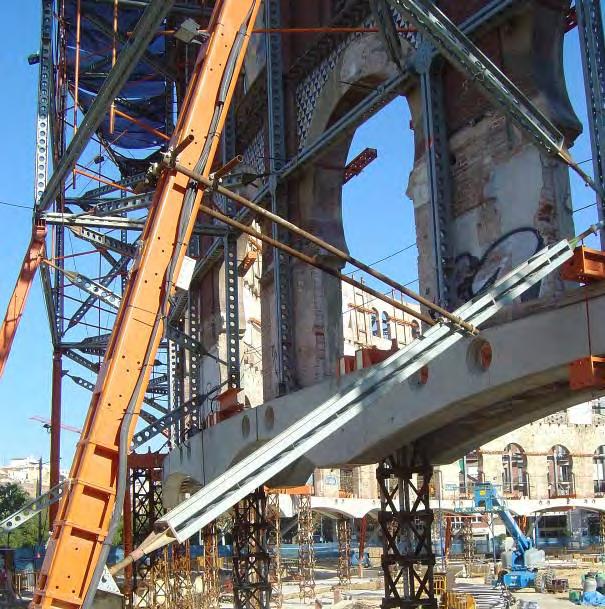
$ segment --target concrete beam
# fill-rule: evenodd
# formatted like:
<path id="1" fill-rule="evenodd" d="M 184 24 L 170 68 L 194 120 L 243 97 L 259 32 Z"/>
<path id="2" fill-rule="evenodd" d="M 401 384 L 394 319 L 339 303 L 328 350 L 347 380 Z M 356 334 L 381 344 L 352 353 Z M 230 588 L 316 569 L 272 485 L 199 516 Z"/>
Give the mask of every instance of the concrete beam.
<path id="1" fill-rule="evenodd" d="M 428 384 L 422 385 L 407 381 L 396 386 L 373 406 L 342 428 L 328 441 L 314 449 L 273 481 L 276 486 L 304 484 L 314 469 L 347 464 L 373 464 L 401 446 L 413 442 L 425 445 L 434 464 L 448 463 L 464 455 L 469 448 L 491 440 L 522 425 L 605 392 L 571 392 L 568 387 L 568 363 L 589 354 L 587 316 L 594 322 L 590 325 L 593 354 L 605 353 L 605 325 L 594 323 L 605 314 L 605 285 L 598 285 L 579 289 L 563 297 L 539 301 L 508 310 L 509 319 L 482 332 L 482 338 L 490 343 L 493 353 L 492 363 L 487 371 L 480 370 L 473 362 L 471 338 L 460 342 L 431 363 Z M 169 454 L 164 465 L 166 503 L 170 506 L 177 502 L 180 482 L 185 479 L 201 486 L 221 474 L 231 465 L 288 427 L 324 400 L 365 376 L 366 370 L 338 379 L 334 379 L 268 402 L 197 434 Z"/>

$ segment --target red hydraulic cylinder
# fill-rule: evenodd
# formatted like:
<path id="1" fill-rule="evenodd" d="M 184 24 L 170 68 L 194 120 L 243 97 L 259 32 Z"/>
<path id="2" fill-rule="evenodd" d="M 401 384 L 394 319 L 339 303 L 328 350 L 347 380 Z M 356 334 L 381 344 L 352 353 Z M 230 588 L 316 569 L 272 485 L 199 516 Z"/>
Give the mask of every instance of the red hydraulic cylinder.
<path id="1" fill-rule="evenodd" d="M 0 331 L 0 377 L 2 376 L 24 309 L 32 283 L 43 256 L 44 244 L 46 229 L 43 224 L 35 224 L 31 240 L 23 261 L 20 273 L 10 300 L 8 304 L 7 309 Z"/>

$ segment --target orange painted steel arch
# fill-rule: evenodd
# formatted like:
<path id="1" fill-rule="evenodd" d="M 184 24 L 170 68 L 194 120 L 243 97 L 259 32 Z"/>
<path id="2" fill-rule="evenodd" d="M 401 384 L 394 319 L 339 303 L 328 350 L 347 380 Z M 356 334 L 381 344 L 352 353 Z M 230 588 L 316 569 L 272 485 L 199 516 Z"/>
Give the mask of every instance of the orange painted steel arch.
<path id="1" fill-rule="evenodd" d="M 129 445 L 152 367 L 144 365 L 146 355 L 155 355 L 163 329 L 163 307 L 167 296 L 166 273 L 174 257 L 177 277 L 192 232 L 202 194 L 201 189 L 192 210 L 183 220 L 185 228 L 181 235 L 180 224 L 189 177 L 168 171 L 160 179 L 142 238 L 142 250 L 134 265 L 99 375 L 70 473 L 71 487 L 61 502 L 33 601 L 35 608 L 78 609 L 82 606 L 106 537 L 116 497 L 120 431 L 128 405 L 134 398 L 136 406 L 135 416 L 128 430 Z M 193 169 L 197 163 L 205 143 L 210 138 L 210 152 L 203 174 L 209 175 L 249 39 L 260 5 L 260 0 L 224 0 L 215 11 L 204 59 L 197 63 L 173 139 L 174 147 L 191 134 L 195 139 L 180 155 L 179 162 Z M 239 31 L 243 25 L 248 33 L 241 48 L 224 103 L 218 99 L 227 65 Z M 210 132 L 216 107 L 221 110 L 217 128 Z"/>
<path id="2" fill-rule="evenodd" d="M 29 292 L 37 270 L 43 258 L 46 230 L 44 224 L 36 224 L 33 229 L 31 240 L 24 258 L 14 290 L 8 304 L 7 309 L 0 331 L 0 378 L 2 376 L 18 327 L 22 317 Z"/>

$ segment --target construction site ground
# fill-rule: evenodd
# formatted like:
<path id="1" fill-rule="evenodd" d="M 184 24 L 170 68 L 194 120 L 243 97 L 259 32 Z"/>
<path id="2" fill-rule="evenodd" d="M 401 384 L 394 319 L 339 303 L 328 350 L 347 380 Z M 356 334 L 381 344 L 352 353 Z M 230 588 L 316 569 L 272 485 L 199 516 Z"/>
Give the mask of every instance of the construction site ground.
<path id="1" fill-rule="evenodd" d="M 375 568 L 364 569 L 362 578 L 358 575 L 356 569 L 352 569 L 351 584 L 343 586 L 339 583 L 335 565 L 317 566 L 316 577 L 315 595 L 313 599 L 300 600 L 298 581 L 283 581 L 283 609 L 294 609 L 313 606 L 318 599 L 322 607 L 330 606 L 334 609 L 360 609 L 380 607 L 384 592 L 381 569 Z M 456 576 L 453 591 L 468 593 L 475 597 L 477 609 L 505 609 L 504 599 L 500 591 L 485 583 L 485 576 L 470 578 Z M 525 589 L 513 592 L 515 607 L 520 608 L 527 602 L 536 602 L 539 609 L 556 609 L 575 606 L 569 599 L 569 591 L 557 593 L 539 592 L 532 589 Z M 578 563 L 576 567 L 570 563 L 554 569 L 557 578 L 568 580 L 570 590 L 582 590 L 582 577 L 586 572 L 595 570 L 595 565 Z"/>

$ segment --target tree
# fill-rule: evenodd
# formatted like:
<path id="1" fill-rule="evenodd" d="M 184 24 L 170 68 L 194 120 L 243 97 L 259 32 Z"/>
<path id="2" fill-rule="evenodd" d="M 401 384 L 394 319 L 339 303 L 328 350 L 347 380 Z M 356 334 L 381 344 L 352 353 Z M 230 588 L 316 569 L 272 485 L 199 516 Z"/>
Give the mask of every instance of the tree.
<path id="1" fill-rule="evenodd" d="M 0 520 L 3 520 L 22 507 L 31 499 L 24 489 L 15 483 L 7 483 L 9 484 L 0 485 Z"/>
<path id="2" fill-rule="evenodd" d="M 22 487 L 15 483 L 0 485 L 0 520 L 3 520 L 18 510 L 31 500 L 31 498 Z M 38 518 L 36 517 L 31 519 L 10 533 L 3 533 L 0 537 L 0 545 L 16 548 L 25 547 L 31 547 L 37 544 L 38 538 Z M 47 517 L 45 511 L 42 514 L 42 521 L 45 522 Z"/>

